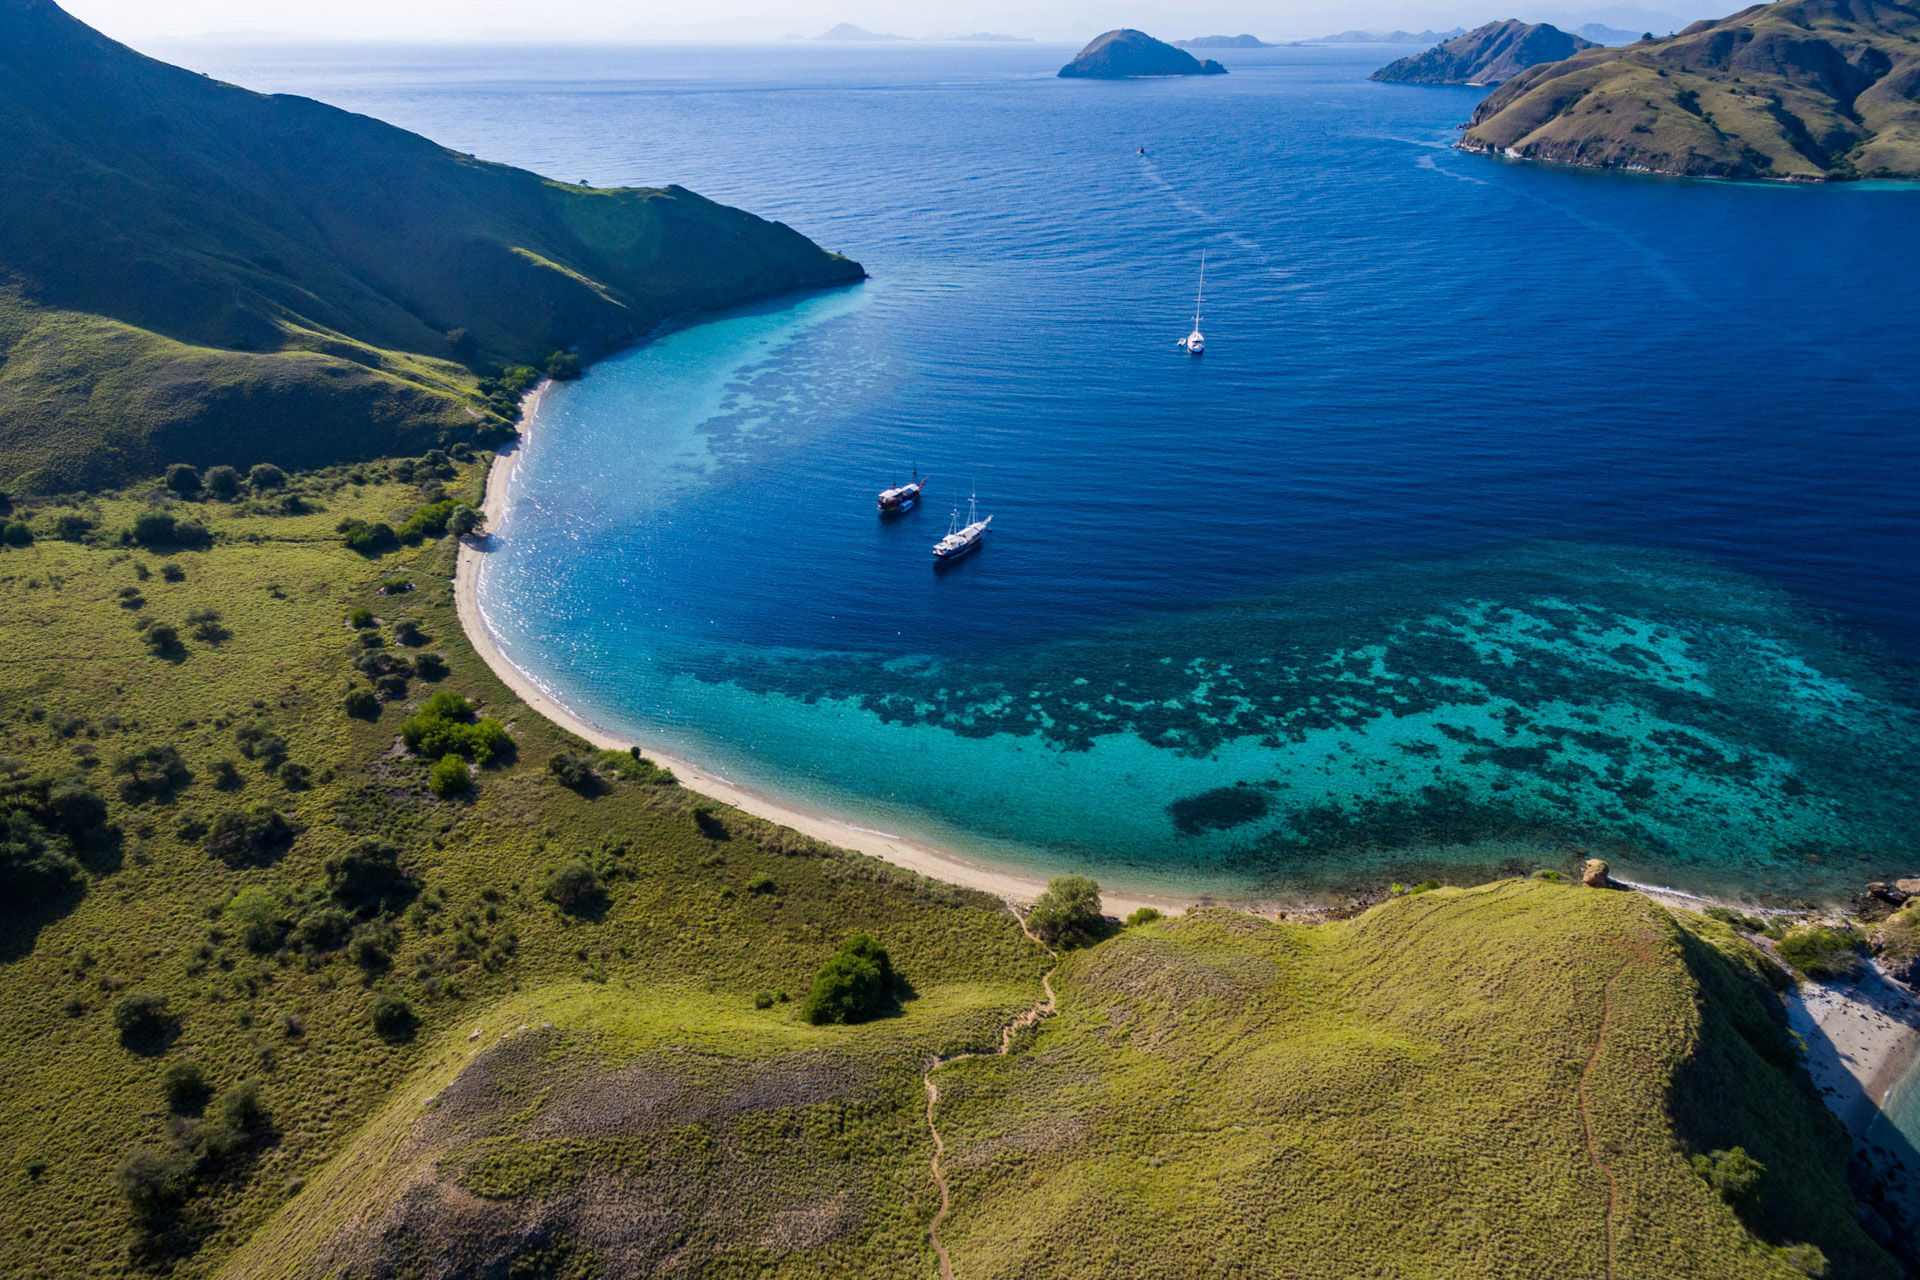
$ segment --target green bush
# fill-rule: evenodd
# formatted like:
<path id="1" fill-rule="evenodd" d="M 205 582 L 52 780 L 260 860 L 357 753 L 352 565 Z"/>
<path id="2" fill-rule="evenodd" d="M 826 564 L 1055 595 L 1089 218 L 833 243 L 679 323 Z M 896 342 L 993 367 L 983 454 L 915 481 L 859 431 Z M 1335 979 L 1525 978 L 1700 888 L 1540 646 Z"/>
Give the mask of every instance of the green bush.
<path id="1" fill-rule="evenodd" d="M 897 1002 L 896 978 L 887 950 L 869 935 L 859 934 L 846 940 L 831 959 L 819 969 L 800 1010 L 803 1020 L 815 1025 L 860 1023 L 888 1010 Z"/>
<path id="2" fill-rule="evenodd" d="M 1751 1219 L 1759 1210 L 1761 1190 L 1766 1172 L 1765 1166 L 1750 1156 L 1743 1147 L 1737 1146 L 1730 1149 L 1716 1150 L 1707 1155 L 1694 1155 L 1691 1159 L 1692 1168 L 1745 1220 Z"/>
<path id="3" fill-rule="evenodd" d="M 0 888 L 9 897 L 21 902 L 38 902 L 53 898 L 71 887 L 81 874 L 81 866 L 71 855 L 65 841 L 47 831 L 33 815 L 21 809 L 0 808 Z"/>
<path id="4" fill-rule="evenodd" d="M 0 540 L 13 547 L 25 547 L 32 544 L 34 537 L 31 527 L 23 521 L 15 520 L 6 523 L 0 529 Z"/>
<path id="5" fill-rule="evenodd" d="M 400 620 L 393 625 L 393 635 L 396 643 L 408 647 L 417 647 L 427 642 L 428 638 L 412 620 Z"/>
<path id="6" fill-rule="evenodd" d="M 542 894 L 565 912 L 579 913 L 590 909 L 604 899 L 604 889 L 598 873 L 584 860 L 574 859 L 555 868 L 546 876 Z"/>
<path id="7" fill-rule="evenodd" d="M 380 701 L 372 690 L 360 688 L 348 691 L 343 700 L 343 708 L 348 715 L 355 718 L 374 719 L 378 717 L 380 710 Z"/>
<path id="8" fill-rule="evenodd" d="M 1715 905 L 1707 908 L 1704 913 L 1708 917 L 1718 920 L 1742 931 L 1756 934 L 1764 932 L 1766 928 L 1766 921 L 1757 917 L 1743 913 L 1727 907 Z"/>
<path id="9" fill-rule="evenodd" d="M 179 633 L 176 627 L 167 623 L 155 623 L 145 629 L 144 638 L 148 646 L 157 654 L 169 653 L 180 648 Z"/>
<path id="10" fill-rule="evenodd" d="M 1162 913 L 1151 906 L 1144 906 L 1137 909 L 1126 917 L 1125 924 L 1130 927 L 1135 927 L 1153 922 L 1162 918 Z"/>
<path id="11" fill-rule="evenodd" d="M 167 488 L 177 494 L 188 496 L 198 493 L 201 487 L 201 479 L 197 468 L 189 464 L 177 463 L 166 467 L 164 482 Z"/>
<path id="12" fill-rule="evenodd" d="M 262 761 L 265 768 L 274 770 L 287 753 L 287 745 L 284 739 L 272 731 L 268 725 L 256 722 L 237 729 L 235 733 L 236 742 L 243 756 Z"/>
<path id="13" fill-rule="evenodd" d="M 205 1106 L 212 1093 L 212 1086 L 203 1069 L 196 1063 L 189 1061 L 169 1063 L 162 1071 L 159 1080 L 160 1091 L 169 1111 L 177 1115 L 197 1115 Z"/>
<path id="14" fill-rule="evenodd" d="M 361 926 L 354 931 L 347 948 L 348 958 L 357 966 L 369 973 L 378 972 L 387 966 L 398 946 L 399 938 L 397 931 L 385 920 L 377 920 Z"/>
<path id="15" fill-rule="evenodd" d="M 202 481 L 203 487 L 217 498 L 230 501 L 238 497 L 242 487 L 242 479 L 236 469 L 230 466 L 221 465 L 213 467 L 206 472 Z"/>
<path id="16" fill-rule="evenodd" d="M 398 847 L 377 839 L 362 839 L 343 854 L 327 860 L 324 865 L 328 895 L 335 902 L 355 913 L 366 915 L 399 908 L 417 892 L 418 882 L 400 866 Z"/>
<path id="17" fill-rule="evenodd" d="M 1776 949 L 1780 957 L 1805 976 L 1817 980 L 1835 980 L 1856 978 L 1864 967 L 1863 938 L 1850 928 L 1813 925 L 1794 929 L 1778 941 Z"/>
<path id="18" fill-rule="evenodd" d="M 463 504 L 453 511 L 447 521 L 447 533 L 452 536 L 463 539 L 478 531 L 484 523 L 481 513 L 470 505 Z"/>
<path id="19" fill-rule="evenodd" d="M 154 1041 L 169 1035 L 178 1028 L 178 1022 L 170 1010 L 168 997 L 148 992 L 132 992 L 122 997 L 115 1005 L 113 1015 L 114 1024 L 123 1039 L 131 1041 Z"/>
<path id="20" fill-rule="evenodd" d="M 353 926 L 353 919 L 348 913 L 335 906 L 322 906 L 304 913 L 296 926 L 294 936 L 299 944 L 310 951 L 323 952 L 337 949 L 347 941 Z"/>
<path id="21" fill-rule="evenodd" d="M 582 368 L 580 358 L 574 354 L 562 351 L 556 351 L 545 361 L 545 373 L 555 381 L 568 381 L 581 377 Z"/>
<path id="22" fill-rule="evenodd" d="M 1104 925 L 1098 884 L 1088 877 L 1070 876 L 1052 879 L 1027 916 L 1027 926 L 1049 945 L 1086 941 L 1095 937 Z"/>
<path id="23" fill-rule="evenodd" d="M 601 767 L 623 780 L 646 784 L 663 785 L 671 784 L 676 780 L 670 770 L 660 768 L 642 756 L 637 746 L 626 751 L 604 750 L 597 753 L 596 759 Z"/>
<path id="24" fill-rule="evenodd" d="M 294 834 L 292 825 L 284 815 L 266 805 L 256 805 L 244 810 L 229 810 L 215 817 L 210 827 L 207 843 L 209 853 L 230 865 L 236 866 L 265 859 L 290 844 Z"/>
<path id="25" fill-rule="evenodd" d="M 476 721 L 474 708 L 461 696 L 450 691 L 435 692 L 417 713 L 401 726 L 401 735 L 408 748 L 427 757 L 440 758 L 453 754 L 468 758 L 481 765 L 510 759 L 513 752 L 512 740 L 497 720 L 487 718 Z"/>
<path id="26" fill-rule="evenodd" d="M 771 876 L 765 873 L 757 873 L 748 879 L 745 886 L 747 892 L 754 894 L 769 894 L 776 891 L 776 883 Z"/>
<path id="27" fill-rule="evenodd" d="M 549 771 L 560 784 L 572 790 L 585 794 L 598 790 L 600 780 L 587 760 L 568 752 L 557 752 L 549 758 Z"/>
<path id="28" fill-rule="evenodd" d="M 211 543 L 211 536 L 205 528 L 196 522 L 178 520 L 170 513 L 163 511 L 146 511 L 137 516 L 132 524 L 131 535 L 134 542 L 146 547 L 177 547 L 190 548 L 203 547 Z"/>
<path id="29" fill-rule="evenodd" d="M 178 1147 L 150 1146 L 138 1147 L 124 1159 L 116 1174 L 116 1184 L 137 1217 L 149 1221 L 163 1218 L 188 1195 L 191 1189 L 192 1162 L 186 1151 Z"/>
<path id="30" fill-rule="evenodd" d="M 471 505 L 454 499 L 449 499 L 423 506 L 412 513 L 397 532 L 397 536 L 404 542 L 413 543 L 428 537 L 438 538 L 447 534 L 452 517 L 463 508 L 471 510 Z"/>
<path id="31" fill-rule="evenodd" d="M 69 782 L 50 787 L 46 808 L 47 823 L 53 828 L 67 835 L 84 838 L 101 831 L 107 825 L 108 811 L 106 800 L 82 782 Z"/>
<path id="32" fill-rule="evenodd" d="M 753 1000 L 755 1009 L 764 1010 L 772 1008 L 776 1001 L 774 993 L 767 990 L 760 990 L 755 993 Z"/>
<path id="33" fill-rule="evenodd" d="M 390 1041 L 401 1040 L 409 1037 L 418 1023 L 410 1004 L 399 995 L 389 992 L 384 992 L 375 997 L 369 1008 L 368 1014 L 370 1022 L 377 1034 Z"/>
<path id="34" fill-rule="evenodd" d="M 223 913 L 238 927 L 243 944 L 252 952 L 263 954 L 277 950 L 293 927 L 293 922 L 287 918 L 277 895 L 259 885 L 241 889 L 226 905 Z"/>
<path id="35" fill-rule="evenodd" d="M 465 793 L 471 789 L 473 784 L 471 773 L 465 760 L 460 756 L 451 752 L 441 757 L 430 769 L 428 781 L 429 789 L 435 796 L 446 798 Z"/>
<path id="36" fill-rule="evenodd" d="M 256 491 L 263 491 L 281 488 L 286 482 L 286 474 L 281 468 L 269 463 L 262 463 L 252 467 L 247 475 L 250 487 Z"/>
<path id="37" fill-rule="evenodd" d="M 347 621 L 349 626 L 356 629 L 364 629 L 374 627 L 376 623 L 375 616 L 367 608 L 354 608 L 347 616 Z"/>
<path id="38" fill-rule="evenodd" d="M 53 536 L 60 540 L 76 543 L 82 541 L 93 528 L 92 521 L 76 513 L 65 513 L 55 518 L 53 525 Z"/>
<path id="39" fill-rule="evenodd" d="M 114 774 L 120 778 L 119 788 L 123 799 L 130 803 L 141 803 L 148 800 L 167 797 L 191 783 L 193 776 L 178 748 L 169 743 L 160 743 L 121 753 L 116 757 L 112 766 Z"/>
<path id="40" fill-rule="evenodd" d="M 377 556 L 398 546 L 400 541 L 392 527 L 384 522 L 369 523 L 359 519 L 348 519 L 336 527 L 348 549 L 367 557 Z"/>

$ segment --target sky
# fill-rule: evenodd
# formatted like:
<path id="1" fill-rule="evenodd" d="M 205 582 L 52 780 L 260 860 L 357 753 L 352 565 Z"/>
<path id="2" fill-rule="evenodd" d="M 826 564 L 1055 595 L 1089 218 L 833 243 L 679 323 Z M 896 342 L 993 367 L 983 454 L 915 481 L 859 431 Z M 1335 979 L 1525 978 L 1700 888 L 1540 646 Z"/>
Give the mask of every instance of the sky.
<path id="1" fill-rule="evenodd" d="M 1732 1 L 1702 9 L 1698 0 L 1527 0 L 1106 0 L 676 0 L 472 0 L 135 0 L 59 0 L 70 13 L 117 39 L 145 42 L 215 36 L 389 40 L 776 40 L 789 35 L 813 36 L 840 22 L 909 37 L 995 32 L 1077 44 L 1115 26 L 1135 26 L 1170 40 L 1204 34 L 1251 32 L 1269 40 L 1306 38 L 1349 29 L 1378 30 L 1466 27 L 1509 16 L 1560 22 L 1600 21 L 1637 30 L 1669 14 L 1689 20 L 1741 7 Z"/>

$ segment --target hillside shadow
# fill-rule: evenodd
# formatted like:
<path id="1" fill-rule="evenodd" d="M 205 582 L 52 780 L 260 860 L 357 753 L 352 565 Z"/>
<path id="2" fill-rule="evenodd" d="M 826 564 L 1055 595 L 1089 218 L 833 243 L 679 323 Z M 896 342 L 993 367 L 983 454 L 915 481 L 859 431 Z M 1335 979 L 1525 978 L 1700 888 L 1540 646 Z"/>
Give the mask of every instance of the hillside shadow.
<path id="1" fill-rule="evenodd" d="M 40 932 L 69 913 L 84 897 L 86 889 L 83 881 L 76 879 L 64 888 L 37 901 L 19 899 L 0 908 L 0 964 L 8 964 L 26 957 L 34 950 Z"/>

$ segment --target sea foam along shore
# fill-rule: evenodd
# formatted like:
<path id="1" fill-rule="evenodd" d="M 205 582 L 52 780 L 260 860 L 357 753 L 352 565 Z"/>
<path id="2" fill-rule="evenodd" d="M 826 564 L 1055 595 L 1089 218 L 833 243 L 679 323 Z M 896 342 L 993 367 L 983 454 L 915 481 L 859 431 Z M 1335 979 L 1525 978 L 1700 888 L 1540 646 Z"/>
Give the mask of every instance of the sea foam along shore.
<path id="1" fill-rule="evenodd" d="M 825 843 L 871 855 L 938 880 L 989 893 L 1011 902 L 1031 903 L 1045 887 L 1041 880 L 974 863 L 956 854 L 909 839 L 864 828 L 820 811 L 778 800 L 645 742 L 635 742 L 588 720 L 550 694 L 508 659 L 495 640 L 478 600 L 478 577 L 495 535 L 489 532 L 462 541 L 454 580 L 458 618 L 476 653 L 531 709 L 597 747 L 624 750 L 637 745 L 650 760 L 672 771 L 685 788 L 760 818 L 786 826 Z M 534 427 L 540 402 L 550 384 L 542 383 L 523 404 L 522 438 L 497 452 L 487 477 L 483 507 L 487 530 L 496 529 L 504 516 L 512 480 L 527 433 Z M 1168 915 L 1179 914 L 1202 899 L 1123 892 L 1102 892 L 1106 912 L 1123 916 L 1148 905 Z"/>

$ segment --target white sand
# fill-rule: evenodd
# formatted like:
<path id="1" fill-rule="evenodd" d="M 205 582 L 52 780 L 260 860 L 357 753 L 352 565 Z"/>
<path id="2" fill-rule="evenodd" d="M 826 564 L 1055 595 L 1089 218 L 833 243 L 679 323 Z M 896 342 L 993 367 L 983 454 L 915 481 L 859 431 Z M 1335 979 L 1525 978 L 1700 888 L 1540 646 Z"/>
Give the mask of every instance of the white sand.
<path id="1" fill-rule="evenodd" d="M 1890 980 L 1876 963 L 1856 983 L 1803 983 L 1787 999 L 1791 1027 L 1807 1042 L 1809 1067 L 1818 1088 L 1857 1141 L 1864 1138 L 1890 1092 L 1920 1054 L 1920 1004 L 1909 990 Z"/>
<path id="2" fill-rule="evenodd" d="M 589 721 L 542 690 L 501 652 L 478 605 L 476 587 L 480 567 L 493 544 L 491 533 L 466 539 L 460 548 L 455 578 L 457 616 L 475 650 L 501 680 L 535 712 L 600 748 L 625 750 L 636 744 L 651 761 L 672 771 L 684 787 L 752 815 L 786 826 L 825 843 L 868 854 L 942 881 L 990 893 L 1008 901 L 1030 904 L 1045 886 L 1043 881 L 978 863 L 922 843 L 858 827 L 827 813 L 782 801 L 736 783 L 704 767 L 660 750 L 656 744 L 635 742 Z M 497 526 L 502 517 L 520 450 L 518 441 L 497 454 L 488 476 L 483 505 L 488 530 Z M 1171 915 L 1182 913 L 1200 899 L 1121 892 L 1102 894 L 1105 912 L 1123 916 L 1145 905 Z M 546 383 L 526 401 L 522 432 L 532 419 Z"/>

